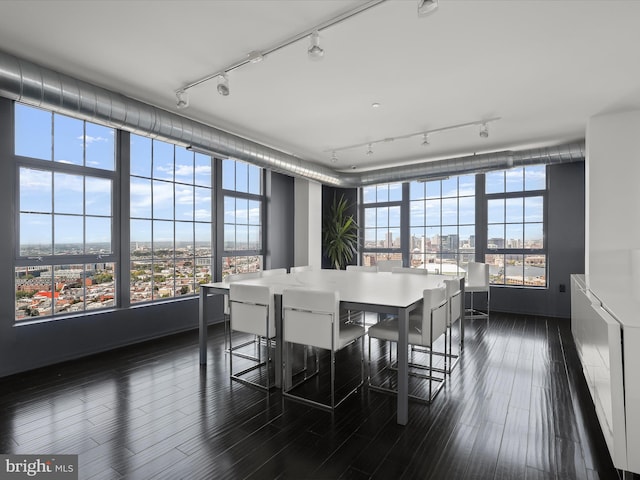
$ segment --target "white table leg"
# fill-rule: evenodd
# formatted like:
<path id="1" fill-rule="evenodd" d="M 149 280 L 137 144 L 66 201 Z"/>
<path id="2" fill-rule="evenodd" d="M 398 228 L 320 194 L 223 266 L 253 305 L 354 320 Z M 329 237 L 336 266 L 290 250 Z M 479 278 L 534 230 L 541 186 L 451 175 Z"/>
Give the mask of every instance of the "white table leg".
<path id="1" fill-rule="evenodd" d="M 207 320 L 206 303 L 208 288 L 201 286 L 199 296 L 199 339 L 200 361 L 200 365 L 207 365 Z"/>
<path id="2" fill-rule="evenodd" d="M 275 378 L 275 384 L 277 388 L 282 387 L 283 383 L 283 338 L 282 331 L 283 327 L 282 310 L 282 295 L 275 295 L 274 298 L 275 318 L 276 332 L 276 343 L 274 352 Z"/>
<path id="3" fill-rule="evenodd" d="M 466 308 L 465 307 L 465 279 L 463 276 L 460 280 L 460 303 L 461 301 L 460 310 L 461 314 L 460 315 L 460 347 L 462 347 L 464 343 L 465 317 Z M 460 350 L 459 354 L 462 352 Z"/>
<path id="4" fill-rule="evenodd" d="M 397 409 L 397 424 L 406 425 L 408 421 L 408 333 L 409 313 L 408 309 L 400 309 L 398 313 L 398 323 L 399 329 L 397 361 L 398 365 L 397 376 L 398 380 Z"/>

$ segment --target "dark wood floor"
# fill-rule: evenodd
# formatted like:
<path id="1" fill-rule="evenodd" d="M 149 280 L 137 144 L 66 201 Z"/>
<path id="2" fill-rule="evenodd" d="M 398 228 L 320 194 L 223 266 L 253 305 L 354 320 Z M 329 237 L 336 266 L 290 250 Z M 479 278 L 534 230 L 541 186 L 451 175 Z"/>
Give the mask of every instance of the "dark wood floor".
<path id="1" fill-rule="evenodd" d="M 203 369 L 198 365 L 197 332 L 189 332 L 0 380 L 0 452 L 30 454 L 79 454 L 80 479 L 366 479 L 617 479 L 590 403 L 566 320 L 494 314 L 489 323 L 479 320 L 467 321 L 465 348 L 461 361 L 432 405 L 410 402 L 410 422 L 405 428 L 396 424 L 394 397 L 363 389 L 339 408 L 334 415 L 283 399 L 278 391 L 268 395 L 228 380 L 228 356 L 223 351 L 222 327 L 210 327 L 209 366 Z M 374 357 L 384 353 L 376 343 Z"/>

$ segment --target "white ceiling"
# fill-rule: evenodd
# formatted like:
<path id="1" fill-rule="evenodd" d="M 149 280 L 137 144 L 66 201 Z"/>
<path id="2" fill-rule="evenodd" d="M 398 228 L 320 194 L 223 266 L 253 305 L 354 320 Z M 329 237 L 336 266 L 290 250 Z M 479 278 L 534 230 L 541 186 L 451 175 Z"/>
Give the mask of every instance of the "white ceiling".
<path id="1" fill-rule="evenodd" d="M 270 146 L 307 160 L 343 170 L 355 165 L 359 170 L 486 152 L 566 143 L 584 138 L 588 117 L 608 111 L 640 107 L 640 1 L 516 0 L 440 0 L 440 8 L 430 16 L 418 18 L 416 0 L 390 0 L 320 32 L 324 59 L 314 62 L 307 58 L 308 39 L 303 39 L 266 57 L 261 63 L 245 65 L 229 73 L 231 94 L 226 98 L 217 94 L 215 79 L 190 89 L 190 108 L 175 110 L 175 90 L 244 58 L 252 50 L 262 50 L 365 2 L 351 0 L 113 1 L 4 0 L 0 2 L 0 49 L 41 65 Z M 490 124 L 490 138 L 480 139 L 477 127 L 460 128 L 430 136 L 431 145 L 423 148 L 421 137 L 376 144 L 368 156 L 365 147 L 337 152 L 338 162 L 332 163 L 330 150 L 495 117 L 502 118 Z"/>

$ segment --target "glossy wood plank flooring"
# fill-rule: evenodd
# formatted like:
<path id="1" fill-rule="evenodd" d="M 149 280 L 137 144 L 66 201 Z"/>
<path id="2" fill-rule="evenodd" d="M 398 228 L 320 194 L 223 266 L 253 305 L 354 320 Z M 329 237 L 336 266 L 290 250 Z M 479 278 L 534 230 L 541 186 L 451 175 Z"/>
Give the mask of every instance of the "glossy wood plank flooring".
<path id="1" fill-rule="evenodd" d="M 463 357 L 432 405 L 410 402 L 410 422 L 405 428 L 396 424 L 394 397 L 363 389 L 332 414 L 289 401 L 283 402 L 278 390 L 269 395 L 228 380 L 228 357 L 223 350 L 222 325 L 210 326 L 208 368 L 198 366 L 197 332 L 189 332 L 14 376 L 0 379 L 0 452 L 31 454 L 79 454 L 80 478 L 85 479 L 491 479 L 617 479 L 619 474 L 612 466 L 590 402 L 569 329 L 569 321 L 492 313 L 491 321 L 468 320 Z M 352 347 L 337 361 L 357 367 L 358 347 Z M 385 347 L 373 341 L 372 353 L 375 360 L 385 356 Z"/>

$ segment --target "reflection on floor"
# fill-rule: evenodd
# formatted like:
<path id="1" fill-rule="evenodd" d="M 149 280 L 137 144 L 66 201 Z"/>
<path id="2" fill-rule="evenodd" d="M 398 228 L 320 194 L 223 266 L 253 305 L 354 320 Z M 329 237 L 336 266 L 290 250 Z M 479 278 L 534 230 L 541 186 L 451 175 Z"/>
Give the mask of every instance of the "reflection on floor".
<path id="1" fill-rule="evenodd" d="M 569 321 L 492 313 L 491 321 L 467 320 L 464 355 L 432 405 L 410 402 L 410 424 L 404 428 L 396 424 L 394 397 L 362 389 L 332 414 L 283 399 L 277 389 L 269 395 L 229 380 L 221 324 L 210 327 L 208 367 L 199 368 L 197 332 L 185 333 L 0 380 L 0 453 L 79 454 L 80 479 L 220 479 L 224 478 L 279 479 L 389 478 L 400 479 L 531 479 L 535 478 L 600 479 L 617 478 L 593 412 L 569 331 Z M 359 348 L 350 346 L 339 359 L 339 382 L 350 382 L 359 372 Z M 387 351 L 376 342 L 371 343 L 374 360 L 385 356 Z M 326 374 L 315 381 L 326 384 Z"/>

